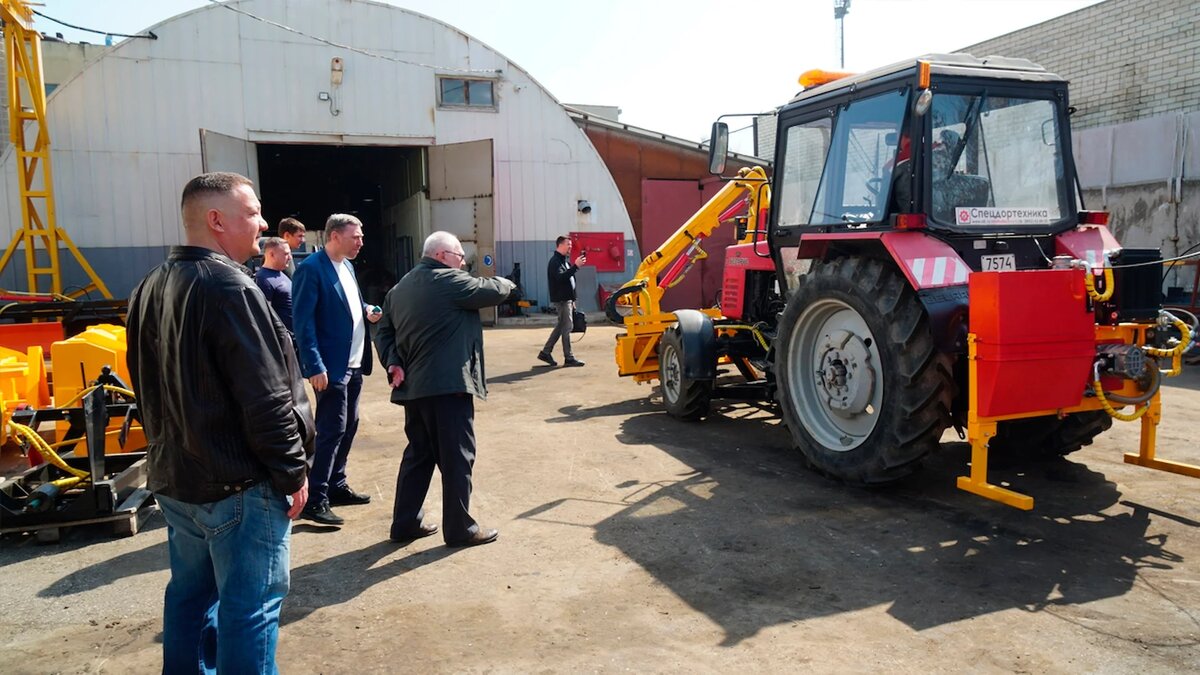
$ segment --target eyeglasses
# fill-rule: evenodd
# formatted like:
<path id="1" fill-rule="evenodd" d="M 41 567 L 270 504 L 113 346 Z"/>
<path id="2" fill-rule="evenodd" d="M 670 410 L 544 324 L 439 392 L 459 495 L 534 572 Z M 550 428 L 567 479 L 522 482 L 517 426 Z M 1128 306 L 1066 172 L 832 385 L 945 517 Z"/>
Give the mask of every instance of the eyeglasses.
<path id="1" fill-rule="evenodd" d="M 446 250 L 442 253 L 458 256 L 459 260 L 465 260 L 465 254 L 450 250 Z"/>

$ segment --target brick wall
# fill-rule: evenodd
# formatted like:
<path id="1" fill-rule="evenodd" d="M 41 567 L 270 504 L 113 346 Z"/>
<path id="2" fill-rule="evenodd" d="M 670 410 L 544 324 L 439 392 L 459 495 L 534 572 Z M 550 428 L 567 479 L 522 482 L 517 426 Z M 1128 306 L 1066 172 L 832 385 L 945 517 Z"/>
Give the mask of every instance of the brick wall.
<path id="1" fill-rule="evenodd" d="M 1070 81 L 1071 102 L 1078 110 L 1071 120 L 1075 129 L 1115 124 L 1171 112 L 1200 110 L 1200 3 L 1193 0 L 1108 0 L 1090 7 L 958 50 L 978 56 L 998 55 L 1027 58 Z"/>

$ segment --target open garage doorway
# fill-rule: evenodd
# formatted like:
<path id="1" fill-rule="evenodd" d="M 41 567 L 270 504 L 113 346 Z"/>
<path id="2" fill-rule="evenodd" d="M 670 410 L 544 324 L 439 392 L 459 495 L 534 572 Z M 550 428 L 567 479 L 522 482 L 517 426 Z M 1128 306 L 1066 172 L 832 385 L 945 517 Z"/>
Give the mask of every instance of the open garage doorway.
<path id="1" fill-rule="evenodd" d="M 272 236 L 281 218 L 294 217 L 306 225 L 310 245 L 324 242 L 324 222 L 331 213 L 341 212 L 354 215 L 363 221 L 365 244 L 354 264 L 364 298 L 368 303 L 381 304 L 387 291 L 419 259 L 421 243 L 430 231 L 430 206 L 426 188 L 428 182 L 427 155 L 424 147 L 396 147 L 257 143 L 259 184 L 264 216 Z"/>

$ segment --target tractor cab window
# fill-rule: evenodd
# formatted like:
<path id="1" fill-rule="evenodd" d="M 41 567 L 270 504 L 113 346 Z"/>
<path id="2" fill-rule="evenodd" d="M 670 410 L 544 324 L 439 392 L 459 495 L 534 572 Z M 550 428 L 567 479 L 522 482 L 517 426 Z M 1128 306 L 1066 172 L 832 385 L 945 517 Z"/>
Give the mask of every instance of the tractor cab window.
<path id="1" fill-rule="evenodd" d="M 897 157 L 899 132 L 905 113 L 906 91 L 894 91 L 851 102 L 838 108 L 834 118 L 826 117 L 786 129 L 783 161 L 777 184 L 780 226 L 809 225 L 842 225 L 880 222 L 886 218 Z"/>
<path id="2" fill-rule="evenodd" d="M 931 189 L 930 215 L 933 221 L 965 227 L 997 227 L 1047 225 L 1060 221 L 1069 210 L 1066 203 L 1070 189 L 1065 182 L 1058 130 L 1057 108 L 1051 100 L 990 96 L 986 92 L 976 95 L 937 94 L 931 107 L 932 137 L 929 158 Z"/>

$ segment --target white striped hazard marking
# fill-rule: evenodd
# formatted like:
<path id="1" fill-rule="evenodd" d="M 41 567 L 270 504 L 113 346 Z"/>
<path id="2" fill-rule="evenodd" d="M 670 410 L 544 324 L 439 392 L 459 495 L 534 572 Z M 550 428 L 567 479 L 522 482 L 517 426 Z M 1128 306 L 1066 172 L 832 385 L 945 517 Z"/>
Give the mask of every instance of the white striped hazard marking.
<path id="1" fill-rule="evenodd" d="M 931 258 L 915 258 L 908 261 L 912 275 L 919 287 L 960 284 L 966 283 L 970 270 L 962 261 L 956 258 L 943 256 Z"/>

